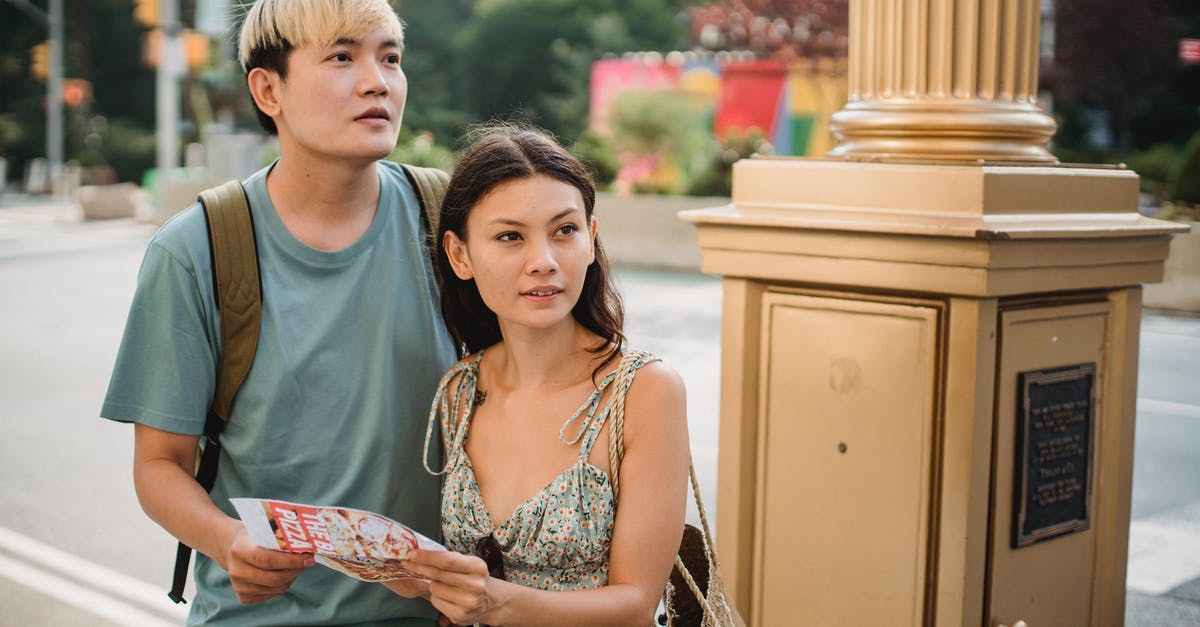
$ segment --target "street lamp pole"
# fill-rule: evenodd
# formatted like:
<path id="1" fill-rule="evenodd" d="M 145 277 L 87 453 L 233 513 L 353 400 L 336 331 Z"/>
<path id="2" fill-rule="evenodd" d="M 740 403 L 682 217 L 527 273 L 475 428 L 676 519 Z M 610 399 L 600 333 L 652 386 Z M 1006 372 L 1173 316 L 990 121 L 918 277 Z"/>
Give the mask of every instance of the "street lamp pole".
<path id="1" fill-rule="evenodd" d="M 49 64 L 47 82 L 47 155 L 51 180 L 57 182 L 62 174 L 63 154 L 63 89 L 62 85 L 63 71 L 63 44 L 62 21 L 63 5 L 62 0 L 49 0 L 48 28 L 49 32 Z"/>
<path id="2" fill-rule="evenodd" d="M 178 165 L 179 141 L 178 123 L 180 104 L 178 77 L 181 71 L 182 53 L 180 46 L 180 24 L 178 18 L 178 0 L 159 0 L 159 24 L 162 35 L 160 52 L 156 69 L 156 126 L 157 148 L 157 182 L 160 199 L 163 186 L 170 181 Z"/>
<path id="3" fill-rule="evenodd" d="M 63 71 L 62 42 L 63 7 L 62 0 L 49 0 L 47 13 L 27 0 L 7 0 L 14 6 L 47 28 L 48 36 L 47 101 L 46 105 L 47 119 L 46 154 L 50 173 L 53 181 L 61 172 L 63 153 L 63 105 L 62 82 Z"/>

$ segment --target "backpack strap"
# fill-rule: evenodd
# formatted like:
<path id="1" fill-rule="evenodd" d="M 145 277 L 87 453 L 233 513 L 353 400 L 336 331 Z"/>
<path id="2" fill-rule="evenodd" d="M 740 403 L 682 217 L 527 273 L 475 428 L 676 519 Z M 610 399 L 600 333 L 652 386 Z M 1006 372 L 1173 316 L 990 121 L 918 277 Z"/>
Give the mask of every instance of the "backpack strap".
<path id="1" fill-rule="evenodd" d="M 256 351 L 261 323 L 261 306 L 262 294 L 253 224 L 246 195 L 240 183 L 235 180 L 200 193 L 207 221 L 217 305 L 220 313 L 222 339 L 213 404 L 213 411 L 223 424 L 227 422 L 234 397 L 250 368 Z"/>
<path id="2" fill-rule="evenodd" d="M 228 422 L 233 401 L 253 362 L 259 337 L 262 294 L 253 224 L 245 191 L 239 181 L 234 180 L 200 193 L 199 200 L 205 213 L 213 275 L 214 293 L 220 317 L 221 349 L 217 369 L 214 396 L 206 418 L 196 471 L 197 482 L 209 493 L 214 485 L 221 447 L 219 437 Z M 192 549 L 180 541 L 177 550 L 172 588 L 168 596 L 176 603 L 186 603 L 182 596 Z"/>
<path id="3" fill-rule="evenodd" d="M 422 204 L 423 225 L 426 230 L 428 242 L 432 242 L 438 233 L 438 220 L 441 206 L 447 191 L 450 177 L 445 171 L 437 168 L 416 166 L 408 164 L 401 164 L 402 169 L 418 193 L 418 197 Z"/>

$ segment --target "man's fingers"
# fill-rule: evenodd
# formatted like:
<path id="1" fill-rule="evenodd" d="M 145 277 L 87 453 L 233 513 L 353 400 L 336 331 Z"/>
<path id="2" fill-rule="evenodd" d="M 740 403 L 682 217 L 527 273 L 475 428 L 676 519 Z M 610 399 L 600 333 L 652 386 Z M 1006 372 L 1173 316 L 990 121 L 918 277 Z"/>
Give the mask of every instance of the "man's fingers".
<path id="1" fill-rule="evenodd" d="M 259 547 L 254 547 L 253 549 L 240 554 L 239 558 L 251 565 L 262 570 L 287 571 L 300 571 L 313 565 L 315 561 L 312 554 L 298 554 L 272 550 Z"/>

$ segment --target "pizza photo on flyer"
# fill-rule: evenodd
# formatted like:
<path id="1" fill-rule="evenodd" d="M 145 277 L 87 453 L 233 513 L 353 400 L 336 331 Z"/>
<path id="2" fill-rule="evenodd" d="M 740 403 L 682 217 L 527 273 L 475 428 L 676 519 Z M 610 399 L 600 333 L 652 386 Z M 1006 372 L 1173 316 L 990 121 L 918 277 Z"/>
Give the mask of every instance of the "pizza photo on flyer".
<path id="1" fill-rule="evenodd" d="M 420 577 L 405 566 L 407 560 L 419 549 L 446 550 L 443 546 L 401 523 L 375 513 L 344 507 L 307 505 L 275 500 L 248 498 L 230 499 L 254 543 L 265 548 L 296 553 L 314 553 L 317 563 L 360 580 L 374 582 Z"/>

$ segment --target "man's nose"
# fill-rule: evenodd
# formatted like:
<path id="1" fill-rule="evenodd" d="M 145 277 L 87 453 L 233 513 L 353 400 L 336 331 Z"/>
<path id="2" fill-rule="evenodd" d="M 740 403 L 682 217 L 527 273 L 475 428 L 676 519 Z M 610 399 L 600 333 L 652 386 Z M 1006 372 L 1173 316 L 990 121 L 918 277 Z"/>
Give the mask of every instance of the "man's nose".
<path id="1" fill-rule="evenodd" d="M 362 93 L 369 95 L 386 95 L 389 89 L 379 61 L 373 58 L 366 58 L 359 63 L 360 69 L 359 69 L 361 89 Z"/>

